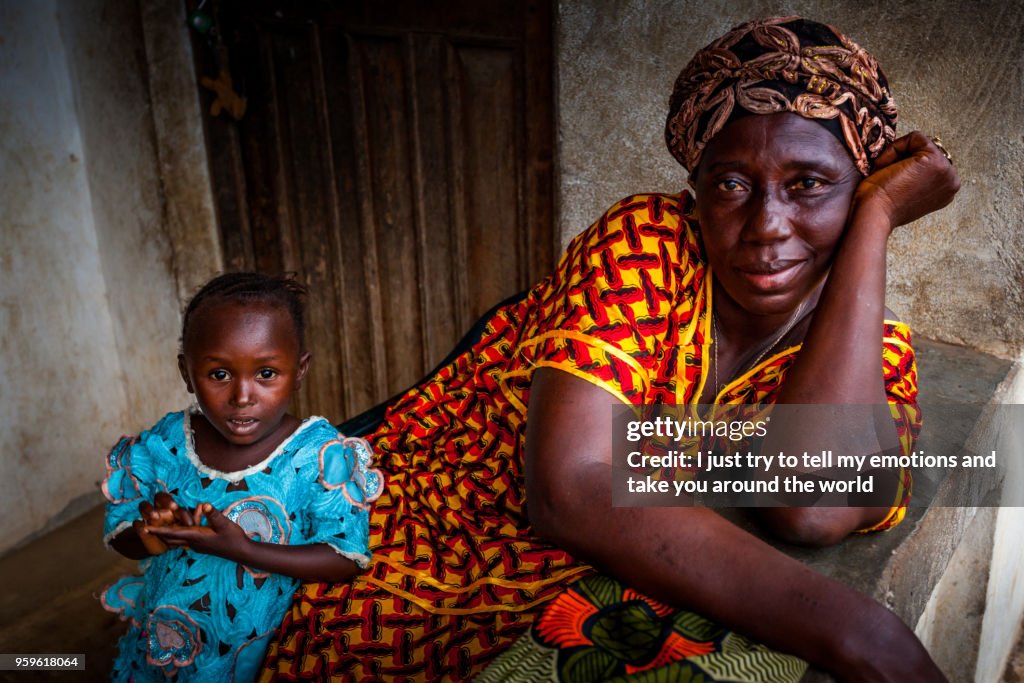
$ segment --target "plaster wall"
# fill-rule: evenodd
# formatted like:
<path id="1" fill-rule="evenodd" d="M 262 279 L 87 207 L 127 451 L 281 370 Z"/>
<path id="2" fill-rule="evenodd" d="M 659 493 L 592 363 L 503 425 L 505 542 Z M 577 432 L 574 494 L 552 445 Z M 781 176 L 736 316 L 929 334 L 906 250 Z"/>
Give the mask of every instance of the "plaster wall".
<path id="1" fill-rule="evenodd" d="M 760 15 L 797 14 L 836 25 L 877 57 L 888 77 L 900 109 L 899 135 L 917 129 L 940 136 L 953 154 L 964 185 L 953 206 L 896 231 L 890 242 L 888 304 L 921 335 L 1014 358 L 1024 343 L 1024 239 L 1024 105 L 1024 3 L 992 0 L 964 4 L 953 0 L 911 0 L 900 2 L 823 0 L 819 2 L 620 0 L 561 1 L 558 8 L 557 45 L 560 231 L 564 243 L 598 217 L 613 202 L 632 193 L 648 191 L 677 192 L 685 186 L 686 173 L 666 151 L 663 134 L 668 98 L 677 75 L 696 51 L 737 24 Z"/>
<path id="2" fill-rule="evenodd" d="M 177 339 L 180 321 L 170 241 L 165 228 L 164 209 L 146 72 L 147 60 L 137 2 L 124 0 L 82 0 L 59 4 L 59 22 L 62 41 L 66 47 L 75 107 L 81 133 L 86 174 L 103 275 L 122 373 L 121 380 L 131 412 L 122 416 L 121 429 L 133 433 L 153 423 L 165 407 L 178 406 L 183 399 L 176 365 Z"/>
<path id="3" fill-rule="evenodd" d="M 0 499 L 5 523 L 0 526 L 0 551 L 101 501 L 96 487 L 103 474 L 103 457 L 118 435 L 137 431 L 185 400 L 175 368 L 178 302 L 166 234 L 144 69 L 145 60 L 135 2 L 90 0 L 76 3 L 0 1 L 0 228 L 0 374 L 5 381 L 0 397 Z"/>

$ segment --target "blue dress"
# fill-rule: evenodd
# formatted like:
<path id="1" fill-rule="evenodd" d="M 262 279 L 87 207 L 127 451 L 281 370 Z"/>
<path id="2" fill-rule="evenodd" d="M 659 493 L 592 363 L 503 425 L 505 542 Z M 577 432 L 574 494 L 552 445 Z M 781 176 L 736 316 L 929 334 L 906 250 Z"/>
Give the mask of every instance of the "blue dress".
<path id="1" fill-rule="evenodd" d="M 260 542 L 291 544 L 325 543 L 363 567 L 369 562 L 368 533 L 368 507 L 383 486 L 378 471 L 369 468 L 371 453 L 364 440 L 343 437 L 324 418 L 309 418 L 265 460 L 242 471 L 226 473 L 205 466 L 195 454 L 189 411 L 168 414 L 151 429 L 134 438 L 124 437 L 109 454 L 103 491 L 108 501 L 103 539 L 108 542 L 139 517 L 138 503 L 152 500 L 159 491 L 168 491 L 180 506 L 191 509 L 207 501 Z M 130 622 L 129 632 L 120 640 L 120 653 L 111 678 L 116 681 L 165 681 L 176 672 L 176 680 L 249 681 L 255 678 L 269 640 L 278 627 L 300 580 L 244 566 L 229 560 L 184 549 L 173 549 L 139 563 L 144 575 L 124 577 L 105 590 L 102 605 Z"/>

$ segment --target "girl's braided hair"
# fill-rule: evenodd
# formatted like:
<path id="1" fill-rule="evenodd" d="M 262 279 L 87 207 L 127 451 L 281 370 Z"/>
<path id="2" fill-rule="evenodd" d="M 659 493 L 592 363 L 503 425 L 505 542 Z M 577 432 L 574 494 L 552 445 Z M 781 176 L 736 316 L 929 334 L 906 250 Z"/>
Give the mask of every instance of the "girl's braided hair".
<path id="1" fill-rule="evenodd" d="M 215 302 L 233 302 L 242 304 L 263 303 L 281 307 L 287 310 L 292 319 L 301 350 L 305 350 L 305 324 L 304 305 L 309 289 L 294 279 L 294 274 L 269 275 L 253 272 L 233 272 L 219 275 L 208 282 L 195 294 L 186 307 L 183 318 L 181 342 L 183 347 L 189 337 L 191 320 L 195 311 L 204 305 Z"/>

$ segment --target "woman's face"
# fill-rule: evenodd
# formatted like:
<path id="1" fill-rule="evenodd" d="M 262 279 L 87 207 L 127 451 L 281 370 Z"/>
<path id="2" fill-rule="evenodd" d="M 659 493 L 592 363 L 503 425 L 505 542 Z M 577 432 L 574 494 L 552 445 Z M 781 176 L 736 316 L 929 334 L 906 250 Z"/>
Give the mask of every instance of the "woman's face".
<path id="1" fill-rule="evenodd" d="M 821 125 L 791 113 L 746 116 L 727 125 L 706 147 L 694 179 L 697 206 L 707 257 L 721 290 L 741 308 L 753 315 L 777 315 L 792 312 L 826 275 L 834 252 L 845 227 L 854 192 L 861 178 L 846 148 Z"/>

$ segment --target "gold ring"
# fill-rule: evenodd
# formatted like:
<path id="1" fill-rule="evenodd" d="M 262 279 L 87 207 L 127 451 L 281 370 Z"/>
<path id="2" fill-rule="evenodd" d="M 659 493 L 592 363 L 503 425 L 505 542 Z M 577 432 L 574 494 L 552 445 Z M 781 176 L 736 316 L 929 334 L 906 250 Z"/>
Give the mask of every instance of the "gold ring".
<path id="1" fill-rule="evenodd" d="M 931 136 L 930 138 L 933 143 L 940 151 L 950 164 L 952 164 L 953 160 L 951 155 L 944 146 L 941 139 L 937 136 Z"/>

